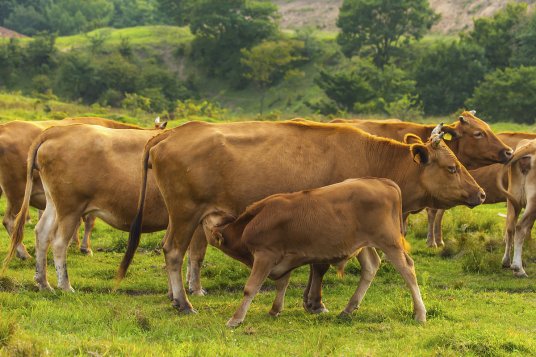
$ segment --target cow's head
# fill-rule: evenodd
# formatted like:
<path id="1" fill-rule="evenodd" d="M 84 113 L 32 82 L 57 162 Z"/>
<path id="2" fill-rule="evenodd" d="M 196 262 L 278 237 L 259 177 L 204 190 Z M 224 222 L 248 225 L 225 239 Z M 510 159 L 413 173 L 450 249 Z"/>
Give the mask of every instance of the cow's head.
<path id="1" fill-rule="evenodd" d="M 459 117 L 457 122 L 442 127 L 441 131 L 445 133 L 445 139 L 453 150 L 460 161 L 469 169 L 474 169 L 495 163 L 505 163 L 509 161 L 513 154 L 513 150 L 501 141 L 493 132 L 487 123 L 476 117 L 474 111 L 463 111 Z"/>
<path id="2" fill-rule="evenodd" d="M 433 202 L 433 208 L 449 208 L 458 205 L 465 205 L 471 207 L 484 203 L 485 193 L 445 143 L 442 139 L 445 133 L 443 133 L 433 135 L 428 142 L 423 143 L 419 137 L 411 134 L 406 135 L 405 142 L 410 145 L 410 149 L 414 159 L 421 167 L 419 178 L 419 184 L 430 196 Z"/>

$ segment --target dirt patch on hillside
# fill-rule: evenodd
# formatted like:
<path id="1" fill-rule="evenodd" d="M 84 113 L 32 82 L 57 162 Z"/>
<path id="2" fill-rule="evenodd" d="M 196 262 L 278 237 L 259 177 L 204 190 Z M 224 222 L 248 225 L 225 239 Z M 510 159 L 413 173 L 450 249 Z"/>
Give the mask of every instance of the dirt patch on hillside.
<path id="1" fill-rule="evenodd" d="M 320 30 L 337 31 L 336 22 L 343 0 L 273 0 L 279 7 L 280 12 L 282 16 L 281 25 L 284 28 L 293 29 L 308 26 Z M 437 13 L 441 14 L 441 19 L 432 29 L 433 32 L 445 34 L 450 34 L 470 29 L 472 28 L 474 18 L 484 17 L 493 15 L 496 11 L 504 7 L 510 0 L 430 0 L 430 5 Z M 529 3 L 532 8 L 536 0 L 524 1 Z"/>
<path id="2" fill-rule="evenodd" d="M 5 38 L 24 38 L 29 37 L 24 35 L 8 29 L 3 27 L 0 27 L 0 37 Z"/>

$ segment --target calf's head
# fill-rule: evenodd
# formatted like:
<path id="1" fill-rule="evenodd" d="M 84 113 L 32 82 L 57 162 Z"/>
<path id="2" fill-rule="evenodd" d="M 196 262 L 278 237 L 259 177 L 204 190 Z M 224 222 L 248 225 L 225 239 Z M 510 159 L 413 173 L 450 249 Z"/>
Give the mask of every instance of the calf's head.
<path id="1" fill-rule="evenodd" d="M 458 205 L 465 205 L 471 207 L 478 205 L 484 202 L 485 198 L 485 194 L 483 190 L 477 183 L 444 142 L 442 139 L 445 134 L 434 134 L 427 143 L 423 143 L 418 136 L 410 134 L 405 137 L 405 142 L 410 144 L 410 149 L 414 159 L 420 166 L 418 183 L 432 199 L 434 208 L 449 208 Z"/>
<path id="2" fill-rule="evenodd" d="M 468 170 L 474 169 L 495 163 L 506 163 L 512 158 L 513 150 L 509 147 L 495 135 L 487 123 L 476 117 L 474 111 L 463 111 L 459 117 L 456 123 L 442 127 L 441 131 L 445 133 L 445 140 L 449 141 L 449 146 L 455 151 L 458 158 Z"/>

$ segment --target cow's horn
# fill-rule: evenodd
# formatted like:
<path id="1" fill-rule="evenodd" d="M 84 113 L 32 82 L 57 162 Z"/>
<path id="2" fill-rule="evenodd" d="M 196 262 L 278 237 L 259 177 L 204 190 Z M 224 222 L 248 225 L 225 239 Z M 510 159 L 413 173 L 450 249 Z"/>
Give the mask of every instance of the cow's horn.
<path id="1" fill-rule="evenodd" d="M 473 115 L 476 115 L 476 110 L 470 110 L 469 113 Z"/>
<path id="2" fill-rule="evenodd" d="M 438 148 L 442 139 L 445 134 L 445 132 L 441 132 L 441 133 L 437 135 L 432 138 L 432 145 L 434 148 Z"/>
<path id="3" fill-rule="evenodd" d="M 160 118 L 158 115 L 155 119 L 155 124 L 160 124 L 161 122 Z"/>
<path id="4" fill-rule="evenodd" d="M 443 123 L 441 123 L 437 125 L 433 130 L 431 134 L 431 136 L 438 135 L 441 133 L 443 125 Z"/>

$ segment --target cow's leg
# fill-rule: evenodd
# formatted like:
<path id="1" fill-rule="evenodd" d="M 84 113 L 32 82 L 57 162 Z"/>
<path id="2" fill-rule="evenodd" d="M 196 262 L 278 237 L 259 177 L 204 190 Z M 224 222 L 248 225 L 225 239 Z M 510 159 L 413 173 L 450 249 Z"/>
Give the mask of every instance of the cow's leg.
<path id="1" fill-rule="evenodd" d="M 271 309 L 268 313 L 273 316 L 278 316 L 281 311 L 283 310 L 285 293 L 288 286 L 291 273 L 290 272 L 275 281 L 276 289 L 276 296 Z"/>
<path id="2" fill-rule="evenodd" d="M 81 224 L 81 221 L 79 220 L 77 227 L 73 235 L 70 240 L 70 244 L 75 244 L 78 249 L 80 246 L 79 232 L 79 228 Z"/>
<path id="3" fill-rule="evenodd" d="M 358 286 L 346 307 L 339 316 L 343 317 L 349 315 L 360 306 L 361 302 L 365 295 L 381 264 L 381 260 L 376 250 L 371 248 L 361 250 L 357 257 L 361 267 L 361 274 Z"/>
<path id="4" fill-rule="evenodd" d="M 403 232 L 403 233 L 405 236 L 408 230 L 409 221 L 409 217 L 410 213 L 408 212 L 404 212 L 402 216 Z"/>
<path id="5" fill-rule="evenodd" d="M 47 280 L 47 255 L 48 247 L 53 236 L 55 234 L 56 226 L 55 218 L 56 214 L 53 204 L 48 204 L 42 216 L 39 220 L 35 228 L 36 240 L 35 252 L 36 256 L 36 267 L 34 279 L 40 290 L 53 290 Z"/>
<path id="6" fill-rule="evenodd" d="M 325 306 L 322 301 L 322 283 L 323 277 L 328 270 L 330 266 L 329 264 L 312 264 L 310 273 L 309 283 L 306 289 L 307 292 L 306 299 L 304 302 L 304 306 L 305 310 L 311 313 L 324 313 L 329 311 Z"/>
<path id="7" fill-rule="evenodd" d="M 427 244 L 428 247 L 433 248 L 437 247 L 434 237 L 435 229 L 434 231 L 435 218 L 438 211 L 437 209 L 427 208 L 426 208 L 428 223 Z"/>
<path id="8" fill-rule="evenodd" d="M 184 258 L 193 234 L 198 225 L 191 222 L 199 222 L 192 216 L 190 219 L 186 219 L 176 223 L 170 222 L 168 226 L 168 231 L 166 234 L 166 239 L 163 245 L 163 248 L 169 280 L 169 284 L 171 288 L 173 300 L 172 304 L 179 312 L 187 314 L 192 313 L 196 313 L 188 299 L 183 285 L 182 268 Z M 186 215 L 177 215 L 183 217 Z"/>
<path id="9" fill-rule="evenodd" d="M 95 225 L 96 217 L 90 214 L 85 216 L 83 220 L 84 222 L 84 234 L 82 242 L 80 246 L 80 252 L 84 254 L 91 255 L 93 255 L 91 248 L 90 238 L 94 227 Z"/>
<path id="10" fill-rule="evenodd" d="M 442 209 L 438 209 L 434 220 L 434 237 L 436 245 L 436 246 L 440 247 L 445 245 L 442 235 L 442 220 L 445 212 L 446 211 Z"/>
<path id="11" fill-rule="evenodd" d="M 200 271 L 207 247 L 207 240 L 203 229 L 197 228 L 195 232 L 189 247 L 187 277 L 189 288 L 189 292 L 193 295 L 202 296 L 206 295 L 206 291 L 201 287 Z"/>
<path id="12" fill-rule="evenodd" d="M 389 258 L 392 263 L 402 276 L 411 292 L 411 294 L 413 299 L 414 313 L 415 320 L 422 322 L 426 322 L 426 311 L 417 281 L 415 271 L 413 259 L 400 247 L 390 246 L 382 249 Z"/>
<path id="13" fill-rule="evenodd" d="M 522 259 L 522 250 L 524 241 L 527 236 L 529 236 L 535 220 L 536 218 L 536 206 L 529 201 L 527 206 L 519 223 L 516 225 L 514 239 L 514 250 L 513 259 L 511 267 L 513 271 L 515 276 L 520 277 L 527 277 L 527 275 L 523 268 Z"/>
<path id="14" fill-rule="evenodd" d="M 80 224 L 80 214 L 70 214 L 72 215 L 61 217 L 63 216 L 58 216 L 58 222 L 56 232 L 51 243 L 54 257 L 54 262 L 58 280 L 58 288 L 68 292 L 74 292 L 74 290 L 71 286 L 68 275 L 66 259 L 67 251 L 71 238 Z"/>
<path id="15" fill-rule="evenodd" d="M 510 268 L 511 264 L 511 253 L 517 221 L 521 210 L 517 210 L 508 200 L 507 202 L 507 209 L 506 226 L 504 236 L 505 248 L 505 252 L 502 261 L 502 266 L 505 268 Z"/>
<path id="16" fill-rule="evenodd" d="M 6 229 L 8 233 L 9 237 L 11 237 L 13 233 L 15 221 L 17 213 L 16 209 L 14 207 L 9 199 L 9 198 L 6 194 L 7 200 L 7 204 L 6 209 L 3 220 L 3 224 Z M 22 241 L 16 248 L 16 256 L 23 260 L 30 259 L 31 255 L 27 251 Z M 20 210 L 22 203 L 18 206 Z"/>
<path id="17" fill-rule="evenodd" d="M 265 281 L 274 265 L 275 259 L 269 256 L 256 254 L 254 258 L 254 261 L 251 273 L 246 283 L 244 291 L 244 296 L 241 304 L 232 317 L 228 321 L 226 325 L 229 327 L 235 327 L 242 323 L 253 299 L 260 289 L 264 281 Z"/>

